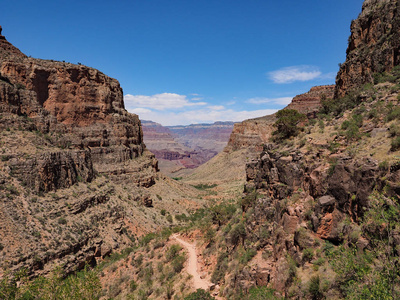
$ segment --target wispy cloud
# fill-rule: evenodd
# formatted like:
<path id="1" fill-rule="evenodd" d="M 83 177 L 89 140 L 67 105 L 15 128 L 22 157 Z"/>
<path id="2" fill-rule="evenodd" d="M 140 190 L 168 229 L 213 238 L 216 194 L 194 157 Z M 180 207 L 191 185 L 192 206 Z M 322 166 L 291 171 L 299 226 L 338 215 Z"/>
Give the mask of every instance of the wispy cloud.
<path id="1" fill-rule="evenodd" d="M 308 81 L 319 78 L 322 74 L 318 67 L 312 66 L 303 65 L 301 66 L 295 66 L 287 67 L 267 73 L 268 77 L 275 83 L 281 84 L 288 83 L 292 83 L 298 81 Z"/>
<path id="2" fill-rule="evenodd" d="M 264 98 L 258 97 L 256 98 L 252 98 L 247 100 L 246 103 L 257 104 L 265 104 L 270 103 L 282 105 L 286 105 L 290 103 L 292 101 L 293 97 L 289 97 L 271 98 Z"/>
<path id="3" fill-rule="evenodd" d="M 173 93 L 163 93 L 150 96 L 142 95 L 134 95 L 128 94 L 124 96 L 125 106 L 126 104 L 127 109 L 147 108 L 157 110 L 178 109 L 186 107 L 207 105 L 207 102 L 192 102 L 185 95 L 181 95 Z"/>

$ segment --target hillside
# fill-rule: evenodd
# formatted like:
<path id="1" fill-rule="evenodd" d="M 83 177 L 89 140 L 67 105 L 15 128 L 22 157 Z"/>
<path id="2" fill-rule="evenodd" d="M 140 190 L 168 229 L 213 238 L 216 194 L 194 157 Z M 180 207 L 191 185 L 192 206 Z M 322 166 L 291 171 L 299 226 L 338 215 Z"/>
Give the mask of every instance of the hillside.
<path id="1" fill-rule="evenodd" d="M 4 36 L 0 36 L 0 126 L 1 130 L 0 193 L 0 218 L 2 224 L 0 230 L 0 277 L 9 272 L 25 269 L 30 277 L 48 273 L 61 264 L 67 274 L 83 268 L 85 264 L 96 265 L 98 261 L 115 251 L 131 246 L 138 237 L 170 224 L 162 214 L 161 210 L 182 213 L 195 208 L 201 201 L 196 198 L 196 189 L 182 186 L 160 174 L 158 170 L 157 161 L 144 145 L 141 126 L 138 116 L 127 112 L 124 107 L 122 90 L 117 80 L 110 78 L 97 70 L 81 65 L 30 58 L 23 54 L 6 40 Z"/>

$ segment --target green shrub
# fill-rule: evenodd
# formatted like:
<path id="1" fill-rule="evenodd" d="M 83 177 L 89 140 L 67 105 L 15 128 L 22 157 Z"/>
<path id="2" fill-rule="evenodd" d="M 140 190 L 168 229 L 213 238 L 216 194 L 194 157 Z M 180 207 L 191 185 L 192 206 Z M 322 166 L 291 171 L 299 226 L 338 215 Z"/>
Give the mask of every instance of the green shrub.
<path id="1" fill-rule="evenodd" d="M 400 136 L 395 137 L 393 140 L 392 138 L 391 145 L 391 151 L 395 151 L 399 149 L 400 147 Z"/>
<path id="2" fill-rule="evenodd" d="M 166 257 L 167 261 L 171 261 L 173 259 L 178 256 L 179 252 L 183 249 L 182 248 L 180 245 L 176 244 L 172 245 L 171 245 L 166 254 Z"/>
<path id="3" fill-rule="evenodd" d="M 172 267 L 175 273 L 180 273 L 184 266 L 185 260 L 186 262 L 186 257 L 183 255 L 179 255 L 173 258 L 171 265 L 172 263 Z"/>
<path id="4" fill-rule="evenodd" d="M 250 288 L 248 295 L 245 295 L 244 299 L 247 300 L 276 300 L 283 299 L 283 298 L 275 296 L 275 291 L 272 289 L 265 286 L 256 286 L 258 287 L 254 287 Z"/>
<path id="5" fill-rule="evenodd" d="M 149 241 L 151 241 L 156 238 L 156 234 L 154 233 L 150 233 L 146 235 L 141 238 L 140 243 L 141 246 L 145 246 L 151 242 Z"/>
<path id="6" fill-rule="evenodd" d="M 322 295 L 321 291 L 320 290 L 320 280 L 319 276 L 312 276 L 309 282 L 309 286 L 308 290 L 313 300 L 314 299 L 321 299 Z"/>
<path id="7" fill-rule="evenodd" d="M 204 190 L 213 188 L 217 186 L 217 184 L 200 184 L 192 186 L 199 190 Z"/>
<path id="8" fill-rule="evenodd" d="M 303 255 L 302 257 L 303 261 L 308 262 L 309 262 L 313 259 L 314 255 L 314 253 L 313 249 L 307 248 L 303 250 Z"/>
<path id="9" fill-rule="evenodd" d="M 228 268 L 228 254 L 226 253 L 221 253 L 218 257 L 216 266 L 212 274 L 211 278 L 211 282 L 215 283 L 216 284 L 223 278 L 224 278 L 226 272 Z"/>
<path id="10" fill-rule="evenodd" d="M 397 107 L 393 109 L 389 111 L 389 112 L 386 118 L 386 122 L 387 120 L 388 122 L 396 119 L 400 119 L 400 107 Z"/>
<path id="11" fill-rule="evenodd" d="M 393 137 L 400 136 L 400 129 L 398 125 L 396 124 L 391 124 L 389 128 L 389 133 L 391 137 Z"/>
<path id="12" fill-rule="evenodd" d="M 254 249 L 247 249 L 244 254 L 240 257 L 239 262 L 243 264 L 247 264 L 257 253 L 258 252 Z"/>
<path id="13" fill-rule="evenodd" d="M 241 223 L 235 225 L 232 229 L 230 233 L 230 241 L 232 245 L 238 245 L 241 239 L 243 244 L 246 234 L 246 230 L 244 225 L 241 221 Z"/>
<path id="14" fill-rule="evenodd" d="M 283 109 L 276 113 L 277 120 L 273 125 L 278 129 L 272 133 L 276 140 L 283 140 L 297 135 L 300 131 L 298 124 L 306 119 L 306 115 L 300 113 L 296 110 L 290 109 Z"/>
<path id="15" fill-rule="evenodd" d="M 211 293 L 204 291 L 206 290 L 201 289 L 197 289 L 196 292 L 194 292 L 184 298 L 184 300 L 214 300 L 216 299 L 209 294 Z"/>

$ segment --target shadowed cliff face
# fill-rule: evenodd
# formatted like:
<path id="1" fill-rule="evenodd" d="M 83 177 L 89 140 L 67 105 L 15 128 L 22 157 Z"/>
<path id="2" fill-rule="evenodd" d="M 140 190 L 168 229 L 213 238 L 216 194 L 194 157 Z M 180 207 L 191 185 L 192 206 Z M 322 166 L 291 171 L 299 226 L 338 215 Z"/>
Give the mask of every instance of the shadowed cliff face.
<path id="1" fill-rule="evenodd" d="M 398 0 L 369 0 L 364 2 L 362 11 L 358 18 L 351 23 L 351 35 L 349 38 L 346 61 L 342 64 L 336 79 L 336 86 L 335 97 L 341 97 L 350 91 L 366 83 L 373 82 L 373 74 L 388 71 L 400 63 L 400 8 Z"/>

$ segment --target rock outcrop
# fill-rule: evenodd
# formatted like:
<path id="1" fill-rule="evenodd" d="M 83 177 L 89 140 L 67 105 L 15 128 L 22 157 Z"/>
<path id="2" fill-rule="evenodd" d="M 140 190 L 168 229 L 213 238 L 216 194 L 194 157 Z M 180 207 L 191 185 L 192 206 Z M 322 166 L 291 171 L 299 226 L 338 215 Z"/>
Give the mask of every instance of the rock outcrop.
<path id="1" fill-rule="evenodd" d="M 57 266 L 62 265 L 67 274 L 80 269 L 86 264 L 95 265 L 96 261 L 116 250 L 132 244 L 136 237 L 160 226 L 146 219 L 142 208 L 154 209 L 158 204 L 150 191 L 159 176 L 156 158 L 145 147 L 141 125 L 138 116 L 127 112 L 124 107 L 122 90 L 118 82 L 97 70 L 85 66 L 27 57 L 2 36 L 0 27 L 0 130 L 1 134 L 0 187 L 0 279 L 7 270 L 13 272 L 25 267 L 31 276 L 49 273 Z M 170 204 L 179 212 L 179 207 Z"/>
<path id="2" fill-rule="evenodd" d="M 355 88 L 360 88 L 363 84 L 373 82 L 373 77 L 374 73 L 380 73 L 391 70 L 395 66 L 400 65 L 400 3 L 396 0 L 366 0 L 363 5 L 361 15 L 351 23 L 351 35 L 349 38 L 346 61 L 342 64 L 336 79 L 336 86 L 335 97 L 341 97 Z"/>
<path id="3" fill-rule="evenodd" d="M 309 92 L 295 96 L 292 100 L 290 104 L 285 108 L 290 109 L 294 109 L 301 113 L 305 114 L 311 118 L 315 117 L 317 113 L 321 107 L 321 100 L 328 99 L 332 99 L 334 96 L 335 85 L 326 85 L 324 86 L 320 86 L 312 87 Z"/>
<path id="4" fill-rule="evenodd" d="M 223 151 L 228 152 L 234 151 L 245 148 L 254 149 L 252 150 L 259 153 L 262 149 L 262 145 L 268 141 L 272 135 L 273 125 L 276 120 L 275 115 L 271 115 L 258 118 L 246 120 L 240 123 L 236 123 L 231 134 L 227 145 Z"/>
<path id="5" fill-rule="evenodd" d="M 37 130 L 45 134 L 57 135 L 53 140 L 59 147 L 74 149 L 88 149 L 95 168 L 99 172 L 108 174 L 120 181 L 120 174 L 129 174 L 134 177 L 138 168 L 131 165 L 132 159 L 142 156 L 145 148 L 141 126 L 138 116 L 127 112 L 124 107 L 123 93 L 118 81 L 107 76 L 97 70 L 84 66 L 67 63 L 36 59 L 27 57 L 3 38 L 0 42 L 0 109 L 4 112 L 11 112 L 24 116 L 33 120 Z M 149 174 L 157 169 L 157 161 L 149 157 L 151 161 L 142 167 L 149 170 Z M 147 177 L 134 179 L 135 183 L 148 185 L 153 179 Z"/>

